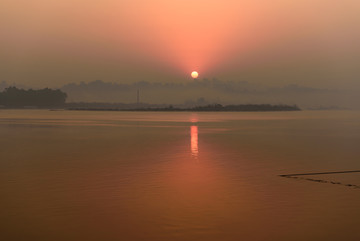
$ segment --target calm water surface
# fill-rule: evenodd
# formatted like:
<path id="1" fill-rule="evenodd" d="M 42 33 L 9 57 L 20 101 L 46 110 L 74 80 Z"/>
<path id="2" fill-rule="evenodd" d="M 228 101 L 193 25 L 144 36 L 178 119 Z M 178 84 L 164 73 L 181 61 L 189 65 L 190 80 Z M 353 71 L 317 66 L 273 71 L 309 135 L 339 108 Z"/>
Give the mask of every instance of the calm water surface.
<path id="1" fill-rule="evenodd" d="M 319 111 L 252 113 L 185 113 L 91 112 L 32 110 L 0 110 L 0 240 L 49 240 L 53 241 L 106 240 L 197 240 L 281 240 L 360 240 L 360 173 L 305 176 L 298 178 L 283 178 L 279 174 L 352 170 L 360 170 L 360 111 Z"/>

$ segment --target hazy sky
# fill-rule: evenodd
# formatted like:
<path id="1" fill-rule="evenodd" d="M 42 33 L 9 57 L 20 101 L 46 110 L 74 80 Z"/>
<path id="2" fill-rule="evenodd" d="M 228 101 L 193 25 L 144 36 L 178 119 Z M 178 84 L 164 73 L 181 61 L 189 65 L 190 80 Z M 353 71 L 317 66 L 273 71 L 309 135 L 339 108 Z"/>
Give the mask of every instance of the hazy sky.
<path id="1" fill-rule="evenodd" d="M 301 85 L 324 87 L 360 87 L 360 0 L 354 0 L 204 0 L 66 0 L 0 0 L 0 81 L 36 86 L 59 86 L 71 82 L 90 81 L 98 79 L 108 82 L 126 83 L 143 80 L 168 82 L 191 81 L 190 72 L 197 69 L 201 78 L 211 78 L 216 77 L 222 80 L 247 80 L 251 82 L 272 85 L 295 83 Z"/>

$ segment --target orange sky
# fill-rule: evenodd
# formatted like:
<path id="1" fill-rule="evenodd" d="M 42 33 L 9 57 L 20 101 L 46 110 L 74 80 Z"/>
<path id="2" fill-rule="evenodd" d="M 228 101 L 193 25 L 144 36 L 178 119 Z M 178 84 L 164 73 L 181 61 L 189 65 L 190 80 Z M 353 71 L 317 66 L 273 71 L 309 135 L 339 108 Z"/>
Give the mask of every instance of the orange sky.
<path id="1" fill-rule="evenodd" d="M 31 0 L 2 0 L 0 4 L 0 28 L 1 32 L 0 81 L 12 82 L 41 86 L 58 86 L 71 82 L 90 81 L 98 79 L 108 82 L 130 82 L 143 80 L 168 82 L 191 81 L 190 72 L 197 69 L 201 78 L 219 78 L 223 80 L 246 80 L 259 83 L 274 84 L 293 83 L 316 86 L 349 86 L 357 84 L 360 74 L 357 66 L 360 59 L 360 1 L 356 0 L 333 1 L 329 0 L 303 0 L 299 1 L 277 0 L 270 1 L 262 0 L 229 1 L 199 0 L 155 0 L 151 1 L 139 0 L 104 0 L 100 1 L 82 0 Z"/>

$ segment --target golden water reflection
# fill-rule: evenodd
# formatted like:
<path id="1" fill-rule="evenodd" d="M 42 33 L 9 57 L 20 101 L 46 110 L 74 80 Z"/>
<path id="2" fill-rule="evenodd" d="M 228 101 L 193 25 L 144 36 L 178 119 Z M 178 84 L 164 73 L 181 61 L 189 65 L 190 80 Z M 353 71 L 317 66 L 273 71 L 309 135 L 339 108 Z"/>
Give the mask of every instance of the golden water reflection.
<path id="1" fill-rule="evenodd" d="M 198 156 L 199 149 L 198 148 L 198 126 L 192 126 L 190 127 L 191 143 L 191 153 L 193 157 L 197 158 Z"/>

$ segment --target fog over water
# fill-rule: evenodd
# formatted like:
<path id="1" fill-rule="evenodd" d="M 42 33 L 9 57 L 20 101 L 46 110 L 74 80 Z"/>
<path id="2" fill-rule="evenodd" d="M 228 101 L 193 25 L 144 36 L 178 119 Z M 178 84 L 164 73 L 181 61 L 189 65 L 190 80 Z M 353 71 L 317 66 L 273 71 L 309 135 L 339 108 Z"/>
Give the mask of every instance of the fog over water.
<path id="1" fill-rule="evenodd" d="M 236 241 L 240 240 L 253 241 L 320 241 L 358 241 L 360 220 L 360 111 L 360 0 L 331 1 L 327 0 L 119 0 L 0 0 L 0 240 L 53 241 L 97 241 L 101 240 L 148 241 Z M 304 111 L 260 112 L 178 112 L 173 110 L 209 105 L 224 111 L 218 104 L 229 105 L 270 104 L 295 109 L 298 105 Z M 109 111 L 125 107 L 130 108 L 160 107 L 171 112 Z M 98 109 L 103 111 L 69 111 L 76 109 Z M 194 80 L 190 74 L 196 70 L 200 75 Z"/>

